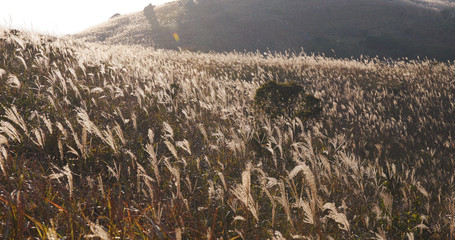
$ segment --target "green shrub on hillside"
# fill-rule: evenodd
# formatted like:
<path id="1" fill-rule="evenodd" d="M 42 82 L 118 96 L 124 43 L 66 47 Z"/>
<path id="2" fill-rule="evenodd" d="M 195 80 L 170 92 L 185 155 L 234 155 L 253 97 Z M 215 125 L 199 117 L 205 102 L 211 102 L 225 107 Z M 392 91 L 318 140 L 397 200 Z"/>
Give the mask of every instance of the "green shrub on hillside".
<path id="1" fill-rule="evenodd" d="M 282 116 L 288 119 L 292 119 L 298 117 L 303 120 L 315 117 L 320 114 L 322 110 L 321 101 L 313 95 L 305 92 L 302 86 L 295 82 L 278 83 L 275 81 L 268 81 L 261 86 L 256 92 L 254 99 L 255 109 L 266 114 L 272 118 L 276 118 Z"/>

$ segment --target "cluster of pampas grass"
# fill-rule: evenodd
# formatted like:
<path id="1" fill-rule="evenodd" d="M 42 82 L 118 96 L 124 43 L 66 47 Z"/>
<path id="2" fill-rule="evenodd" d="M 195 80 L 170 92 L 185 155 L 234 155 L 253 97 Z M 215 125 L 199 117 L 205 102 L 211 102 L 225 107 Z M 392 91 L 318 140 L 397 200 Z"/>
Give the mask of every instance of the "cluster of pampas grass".
<path id="1" fill-rule="evenodd" d="M 58 39 L 2 29 L 0 36 L 0 203 L 0 237 L 14 239 L 33 237 L 54 238 L 197 239 L 420 239 L 450 239 L 454 237 L 455 221 L 454 159 L 455 145 L 455 64 L 426 60 L 334 59 L 303 54 L 241 53 L 206 54 L 183 51 L 154 50 L 138 46 L 113 46 L 83 43 L 69 39 Z M 256 89 L 267 80 L 295 81 L 322 100 L 324 108 L 321 118 L 306 121 L 280 118 L 273 120 L 253 110 L 253 99 Z"/>

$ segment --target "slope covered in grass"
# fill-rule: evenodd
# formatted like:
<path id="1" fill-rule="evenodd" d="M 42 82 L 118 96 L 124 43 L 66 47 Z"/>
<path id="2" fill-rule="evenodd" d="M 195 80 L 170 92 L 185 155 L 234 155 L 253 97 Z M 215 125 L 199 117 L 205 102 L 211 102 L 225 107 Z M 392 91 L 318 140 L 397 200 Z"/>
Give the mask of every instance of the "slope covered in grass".
<path id="1" fill-rule="evenodd" d="M 110 20 L 74 36 L 92 42 L 119 43 L 128 44 L 133 43 L 167 49 L 175 49 L 179 48 L 205 52 L 212 51 L 220 52 L 233 50 L 242 51 L 276 51 L 283 52 L 287 50 L 300 52 L 302 48 L 308 53 L 319 53 L 327 56 L 348 57 L 361 55 L 398 58 L 406 57 L 416 59 L 418 55 L 422 58 L 435 58 L 441 61 L 454 60 L 455 52 L 455 3 L 439 0 L 432 1 L 388 0 L 307 0 L 303 1 L 289 0 L 197 0 L 181 0 L 154 7 L 148 6 L 142 11 Z M 179 41 L 174 41 L 173 33 L 179 34 Z"/>
<path id="2" fill-rule="evenodd" d="M 73 239 L 87 237 L 137 239 L 238 239 L 329 239 L 414 239 L 453 239 L 455 207 L 454 176 L 455 128 L 455 66 L 432 61 L 386 62 L 376 59 L 342 60 L 307 55 L 210 54 L 157 50 L 135 46 L 108 46 L 46 37 L 6 30 L 0 32 L 0 224 L 0 237 L 9 239 L 67 237 Z M 295 81 L 322 100 L 324 110 L 319 118 L 303 122 L 298 119 L 271 119 L 253 111 L 253 100 L 256 89 L 267 80 Z"/>

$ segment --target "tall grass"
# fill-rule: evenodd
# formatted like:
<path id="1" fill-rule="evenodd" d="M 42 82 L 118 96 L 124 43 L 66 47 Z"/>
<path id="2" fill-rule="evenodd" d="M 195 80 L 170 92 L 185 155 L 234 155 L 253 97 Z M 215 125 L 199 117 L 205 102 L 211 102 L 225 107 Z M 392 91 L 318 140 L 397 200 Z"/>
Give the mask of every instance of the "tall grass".
<path id="1" fill-rule="evenodd" d="M 82 43 L 71 39 L 58 39 L 6 30 L 0 32 L 0 205 L 0 238 L 16 239 L 35 237 L 45 238 L 158 239 L 331 239 L 450 239 L 454 237 L 455 219 L 454 165 L 455 135 L 455 65 L 428 60 L 332 59 L 319 56 L 247 53 L 208 54 L 147 49 L 139 46 L 112 46 Z M 272 119 L 253 110 L 253 96 L 260 85 L 268 80 L 295 81 L 322 100 L 324 109 L 321 117 L 312 121 Z"/>

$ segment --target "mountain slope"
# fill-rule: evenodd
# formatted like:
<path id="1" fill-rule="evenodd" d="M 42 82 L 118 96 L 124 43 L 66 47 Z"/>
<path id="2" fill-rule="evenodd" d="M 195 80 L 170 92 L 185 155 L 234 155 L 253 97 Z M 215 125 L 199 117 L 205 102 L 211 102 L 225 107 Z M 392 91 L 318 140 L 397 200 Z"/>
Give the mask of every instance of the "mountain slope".
<path id="1" fill-rule="evenodd" d="M 454 239 L 453 220 L 455 213 L 455 65 L 430 61 L 383 61 L 375 59 L 350 60 L 298 55 L 247 53 L 204 54 L 187 51 L 155 50 L 138 46 L 116 46 L 59 39 L 0 29 L 0 209 L 0 239 L 83 239 L 93 237 L 104 239 L 382 239 Z M 286 81 L 293 80 L 322 101 L 323 110 L 320 117 L 312 119 L 271 118 L 258 108 L 254 96 L 260 86 L 271 79 Z"/>
<path id="2" fill-rule="evenodd" d="M 76 35 L 75 38 L 83 38 L 89 41 L 103 41 L 108 43 L 139 44 L 161 48 L 179 48 L 203 51 L 230 51 L 234 50 L 261 51 L 280 51 L 289 50 L 322 53 L 331 56 L 346 57 L 364 55 L 387 57 L 427 57 L 442 60 L 453 60 L 455 55 L 455 13 L 454 3 L 433 1 L 381 0 L 307 0 L 303 1 L 287 0 L 213 0 L 185 1 L 181 0 L 156 7 L 148 6 L 144 11 L 112 19 L 105 23 Z M 179 41 L 174 40 L 172 36 L 174 32 L 179 34 Z"/>

